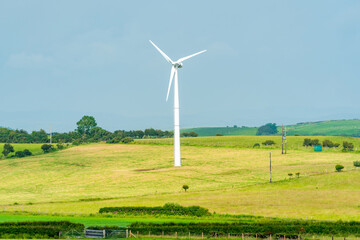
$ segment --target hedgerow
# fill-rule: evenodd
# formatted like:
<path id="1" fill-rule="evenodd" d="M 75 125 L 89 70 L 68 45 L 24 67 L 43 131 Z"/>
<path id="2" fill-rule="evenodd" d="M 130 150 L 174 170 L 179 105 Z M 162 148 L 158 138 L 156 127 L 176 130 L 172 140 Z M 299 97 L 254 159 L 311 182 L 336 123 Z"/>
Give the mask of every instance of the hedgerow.
<path id="1" fill-rule="evenodd" d="M 340 221 L 336 222 L 316 221 L 263 221 L 265 222 L 249 223 L 242 222 L 236 223 L 148 223 L 138 222 L 130 224 L 130 228 L 133 232 L 137 231 L 141 234 L 146 234 L 150 232 L 155 235 L 164 233 L 165 234 L 173 234 L 176 232 L 179 234 L 183 234 L 187 233 L 212 235 L 215 233 L 220 234 L 226 234 L 239 235 L 244 234 L 249 235 L 253 235 L 257 234 L 261 236 L 280 235 L 295 236 L 309 234 L 316 234 L 339 235 L 345 236 L 350 235 L 360 235 L 360 222 L 344 222 Z"/>
<path id="2" fill-rule="evenodd" d="M 58 238 L 60 232 L 71 230 L 83 231 L 85 225 L 77 223 L 73 223 L 66 221 L 42 221 L 40 222 L 8 222 L 0 223 L 0 238 L 35 238 L 33 237 L 40 238 Z"/>
<path id="3" fill-rule="evenodd" d="M 180 205 L 172 203 L 168 203 L 163 206 L 153 207 L 107 207 L 99 209 L 99 213 L 109 213 L 127 215 L 177 215 L 196 216 L 200 217 L 201 216 L 211 215 L 207 209 L 199 206 L 184 207 Z"/>

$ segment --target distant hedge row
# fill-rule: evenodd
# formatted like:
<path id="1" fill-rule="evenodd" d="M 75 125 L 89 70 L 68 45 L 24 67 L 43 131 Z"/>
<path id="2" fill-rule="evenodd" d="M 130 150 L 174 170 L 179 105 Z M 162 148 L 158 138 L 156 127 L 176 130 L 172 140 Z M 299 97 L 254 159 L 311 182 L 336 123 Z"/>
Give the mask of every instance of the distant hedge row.
<path id="1" fill-rule="evenodd" d="M 55 238 L 59 238 L 59 232 L 63 232 L 65 231 L 72 230 L 83 231 L 85 225 L 77 223 L 73 223 L 66 221 L 41 221 L 39 222 L 10 222 L 0 223 L 0 238 Z"/>
<path id="2" fill-rule="evenodd" d="M 208 209 L 198 206 L 184 207 L 180 205 L 172 203 L 168 203 L 163 206 L 153 207 L 107 207 L 99 209 L 99 213 L 110 213 L 128 215 L 178 215 L 195 216 L 199 216 L 197 217 L 203 216 L 210 215 Z"/>
<path id="3" fill-rule="evenodd" d="M 214 235 L 214 233 L 222 235 L 229 233 L 233 235 L 242 235 L 240 234 L 253 235 L 258 234 L 259 236 L 280 235 L 294 236 L 310 234 L 342 235 L 340 236 L 355 235 L 360 236 L 360 222 L 343 222 L 339 221 L 337 222 L 315 221 L 264 221 L 266 222 L 250 223 L 170 223 L 144 223 L 140 222 L 132 223 L 129 228 L 134 232 L 138 232 L 142 234 L 147 234 L 150 232 L 155 235 L 165 234 L 173 234 L 176 232 L 179 234 L 185 234 L 190 232 L 194 234 L 199 234 Z"/>

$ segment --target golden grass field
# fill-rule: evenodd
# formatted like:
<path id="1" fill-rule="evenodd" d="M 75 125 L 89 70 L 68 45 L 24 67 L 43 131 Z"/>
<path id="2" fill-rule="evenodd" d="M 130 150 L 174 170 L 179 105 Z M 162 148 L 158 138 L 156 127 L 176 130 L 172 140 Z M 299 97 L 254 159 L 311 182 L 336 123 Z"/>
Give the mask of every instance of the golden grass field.
<path id="1" fill-rule="evenodd" d="M 99 208 L 107 206 L 153 206 L 173 202 L 183 205 L 200 205 L 218 213 L 243 214 L 250 214 L 266 216 L 297 218 L 360 220 L 360 169 L 354 169 L 353 161 L 360 159 L 360 154 L 328 151 L 317 153 L 307 150 L 289 150 L 287 155 L 281 155 L 281 150 L 272 148 L 273 183 L 269 184 L 269 154 L 267 149 L 186 146 L 182 146 L 182 167 L 178 168 L 173 167 L 173 147 L 169 145 L 113 144 L 89 144 L 47 154 L 18 159 L 0 160 L 0 211 L 23 211 L 57 213 L 97 213 Z M 345 166 L 345 172 L 336 173 L 334 167 L 337 163 Z M 288 173 L 300 172 L 300 178 L 289 178 Z M 182 189 L 183 184 L 189 185 L 189 190 L 185 193 Z M 100 197 L 102 200 L 92 200 Z M 79 201 L 85 198 L 89 201 Z"/>

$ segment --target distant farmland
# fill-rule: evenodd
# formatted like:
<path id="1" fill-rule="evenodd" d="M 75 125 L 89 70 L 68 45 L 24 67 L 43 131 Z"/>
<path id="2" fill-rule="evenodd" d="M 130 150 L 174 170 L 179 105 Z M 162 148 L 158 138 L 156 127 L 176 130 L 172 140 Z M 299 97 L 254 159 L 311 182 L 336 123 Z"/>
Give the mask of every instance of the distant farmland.
<path id="1" fill-rule="evenodd" d="M 287 131 L 288 135 L 292 136 L 296 135 L 307 136 L 347 136 L 360 137 L 360 120 L 332 120 L 328 121 L 310 122 L 304 123 L 300 123 L 293 125 L 287 125 Z M 246 135 L 255 135 L 257 131 L 258 127 L 238 127 L 231 126 L 227 127 L 208 127 L 194 128 L 182 129 L 181 132 L 188 132 L 193 131 L 199 134 L 199 136 L 216 136 L 216 134 L 221 134 L 225 136 Z M 278 128 L 279 133 L 281 134 L 281 125 Z"/>

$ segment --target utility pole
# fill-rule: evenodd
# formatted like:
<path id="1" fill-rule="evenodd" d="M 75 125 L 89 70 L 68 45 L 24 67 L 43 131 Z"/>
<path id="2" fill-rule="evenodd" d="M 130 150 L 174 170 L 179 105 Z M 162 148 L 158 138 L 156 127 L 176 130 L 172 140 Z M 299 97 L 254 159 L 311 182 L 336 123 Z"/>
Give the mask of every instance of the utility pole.
<path id="1" fill-rule="evenodd" d="M 285 134 L 284 132 L 285 136 L 284 134 L 285 138 L 285 155 L 287 152 L 287 141 L 286 136 L 287 138 L 286 125 L 285 127 Z"/>
<path id="2" fill-rule="evenodd" d="M 270 183 L 272 183 L 272 175 L 271 162 L 271 151 L 269 152 L 270 164 Z"/>
<path id="3" fill-rule="evenodd" d="M 284 127 L 282 124 L 282 154 L 284 154 Z"/>

